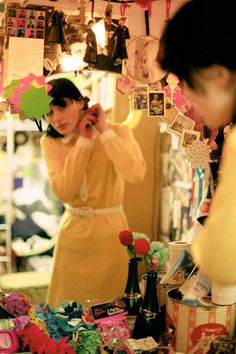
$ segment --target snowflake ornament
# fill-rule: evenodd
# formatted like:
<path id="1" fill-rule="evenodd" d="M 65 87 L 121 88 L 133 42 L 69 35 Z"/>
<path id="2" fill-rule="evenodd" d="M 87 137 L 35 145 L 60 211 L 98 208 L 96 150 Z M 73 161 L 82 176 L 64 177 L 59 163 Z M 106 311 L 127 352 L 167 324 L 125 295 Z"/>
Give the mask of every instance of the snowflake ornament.
<path id="1" fill-rule="evenodd" d="M 208 165 L 211 161 L 210 156 L 210 150 L 208 146 L 208 140 L 210 139 L 206 139 L 202 141 L 198 139 L 196 139 L 190 144 L 185 148 L 186 157 L 188 161 L 192 164 L 193 167 L 200 167 L 204 169 L 206 169 Z"/>

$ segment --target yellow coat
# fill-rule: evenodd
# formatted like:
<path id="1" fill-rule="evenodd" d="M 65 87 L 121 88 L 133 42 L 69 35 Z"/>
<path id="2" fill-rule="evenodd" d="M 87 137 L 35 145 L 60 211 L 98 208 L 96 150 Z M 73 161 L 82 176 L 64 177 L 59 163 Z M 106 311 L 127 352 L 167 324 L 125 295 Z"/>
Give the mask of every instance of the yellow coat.
<path id="1" fill-rule="evenodd" d="M 140 149 L 134 138 L 131 130 L 126 126 L 119 124 L 110 124 L 108 130 L 99 135 L 97 131 L 94 132 L 94 139 L 90 140 L 77 135 L 69 136 L 62 138 L 53 138 L 44 135 L 41 139 L 41 145 L 44 158 L 46 162 L 51 188 L 56 197 L 65 204 L 75 208 L 90 207 L 96 209 L 116 207 L 122 206 L 125 181 L 132 182 L 140 182 L 144 177 L 146 166 Z M 118 235 L 120 231 L 128 227 L 126 218 L 123 211 L 110 213 L 106 215 L 82 216 L 77 216 L 66 210 L 61 219 L 57 244 L 54 254 L 54 264 L 52 278 L 48 294 L 47 302 L 52 306 L 57 306 L 67 300 L 75 300 L 83 304 L 88 300 L 95 300 L 106 301 L 123 294 L 127 277 L 128 259 L 126 247 L 122 246 L 119 241 Z"/>
<path id="2" fill-rule="evenodd" d="M 236 127 L 234 127 L 226 139 L 223 152 L 223 160 L 221 166 L 220 180 L 213 198 L 211 206 L 210 213 L 202 230 L 196 237 L 193 243 L 192 248 L 193 255 L 203 272 L 213 281 L 219 284 L 236 284 Z"/>

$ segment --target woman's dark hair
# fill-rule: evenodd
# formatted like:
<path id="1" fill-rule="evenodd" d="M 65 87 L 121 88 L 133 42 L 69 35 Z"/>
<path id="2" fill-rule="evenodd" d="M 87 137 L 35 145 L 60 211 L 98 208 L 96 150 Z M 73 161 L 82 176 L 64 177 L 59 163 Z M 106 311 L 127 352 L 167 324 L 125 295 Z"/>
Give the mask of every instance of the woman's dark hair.
<path id="1" fill-rule="evenodd" d="M 64 108 L 68 105 L 67 104 L 66 99 L 73 100 L 77 101 L 84 100 L 84 105 L 83 109 L 87 109 L 88 107 L 88 101 L 89 101 L 87 97 L 83 97 L 79 90 L 74 83 L 70 80 L 66 78 L 60 78 L 58 79 L 54 79 L 48 82 L 52 87 L 48 93 L 49 96 L 53 97 L 53 99 L 50 103 L 50 104 Z M 63 135 L 58 132 L 49 124 L 47 128 L 46 135 L 56 138 L 59 137 L 63 137 Z"/>
<path id="2" fill-rule="evenodd" d="M 219 64 L 224 66 L 231 70 L 236 70 L 236 45 L 234 41 L 235 37 L 235 24 L 236 0 L 228 0 L 224 3 L 219 0 L 191 0 L 181 7 L 171 20 L 167 23 L 160 41 L 160 48 L 157 57 L 158 62 L 165 71 L 175 73 L 180 80 L 186 80 L 191 87 L 194 87 L 194 81 L 192 77 L 193 71 L 201 68 L 205 68 L 215 64 Z"/>

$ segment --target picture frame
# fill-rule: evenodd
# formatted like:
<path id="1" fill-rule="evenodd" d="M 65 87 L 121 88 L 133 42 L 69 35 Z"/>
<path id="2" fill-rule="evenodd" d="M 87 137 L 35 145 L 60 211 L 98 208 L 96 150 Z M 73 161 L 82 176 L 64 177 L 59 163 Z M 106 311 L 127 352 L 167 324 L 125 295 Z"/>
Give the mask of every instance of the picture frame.
<path id="1" fill-rule="evenodd" d="M 199 140 L 200 138 L 200 132 L 198 131 L 186 129 L 184 129 L 183 128 L 182 133 L 180 138 L 179 147 L 184 148 L 185 148 L 189 145 L 191 145 L 194 140 Z"/>
<path id="2" fill-rule="evenodd" d="M 163 91 L 149 91 L 148 94 L 148 116 L 151 117 L 158 117 L 163 118 L 165 115 L 165 92 Z"/>
<path id="3" fill-rule="evenodd" d="M 166 116 L 162 117 L 163 122 L 167 124 L 168 127 L 171 127 L 173 124 L 176 118 L 179 113 L 179 111 L 174 105 L 172 106 L 170 107 L 172 108 L 166 108 L 165 115 Z"/>
<path id="4" fill-rule="evenodd" d="M 148 108 L 148 85 L 139 85 L 134 92 L 132 92 L 131 96 L 132 106 L 132 110 L 147 110 Z"/>
<path id="5" fill-rule="evenodd" d="M 188 117 L 183 114 L 184 113 L 179 112 L 176 116 L 174 120 L 172 125 L 170 126 L 170 130 L 174 133 L 175 133 L 181 136 L 183 129 L 193 130 L 195 125 L 195 121 Z"/>

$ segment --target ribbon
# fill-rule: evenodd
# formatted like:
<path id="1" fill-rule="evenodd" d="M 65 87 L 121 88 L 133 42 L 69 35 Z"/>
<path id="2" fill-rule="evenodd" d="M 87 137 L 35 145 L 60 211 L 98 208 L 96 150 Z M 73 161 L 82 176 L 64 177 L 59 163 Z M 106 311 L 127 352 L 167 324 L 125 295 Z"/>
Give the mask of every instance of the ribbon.
<path id="1" fill-rule="evenodd" d="M 120 13 L 122 17 L 125 16 L 126 9 L 130 7 L 130 5 L 125 2 L 122 2 L 120 6 Z"/>
<path id="2" fill-rule="evenodd" d="M 139 5 L 142 9 L 146 9 L 148 10 L 148 14 L 150 18 L 152 11 L 152 4 L 153 0 L 134 0 L 137 5 Z"/>
<path id="3" fill-rule="evenodd" d="M 166 19 L 169 20 L 170 10 L 171 4 L 171 0 L 166 0 Z"/>

